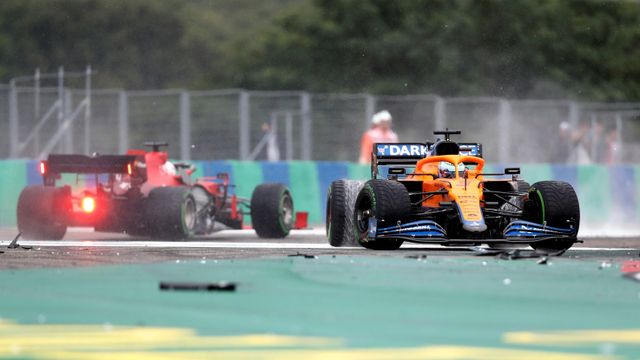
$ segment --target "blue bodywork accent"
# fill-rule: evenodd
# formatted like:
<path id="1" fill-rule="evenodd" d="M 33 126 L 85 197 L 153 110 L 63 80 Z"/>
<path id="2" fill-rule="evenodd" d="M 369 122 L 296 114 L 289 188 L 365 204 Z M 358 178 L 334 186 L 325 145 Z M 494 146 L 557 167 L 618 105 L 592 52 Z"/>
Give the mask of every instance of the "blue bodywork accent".
<path id="1" fill-rule="evenodd" d="M 575 229 L 564 229 L 546 226 L 532 222 L 522 221 L 514 221 L 507 226 L 503 233 L 506 239 L 507 238 L 519 237 L 532 238 L 543 236 L 563 236 L 574 237 L 577 235 Z"/>
<path id="2" fill-rule="evenodd" d="M 430 220 L 422 220 L 390 227 L 382 228 L 377 230 L 377 235 L 396 235 L 420 237 L 435 238 L 447 238 L 445 230 L 435 222 Z"/>
<path id="3" fill-rule="evenodd" d="M 373 218 L 369 218 L 368 227 L 368 234 L 367 238 L 374 239 L 377 235 L 377 219 Z"/>

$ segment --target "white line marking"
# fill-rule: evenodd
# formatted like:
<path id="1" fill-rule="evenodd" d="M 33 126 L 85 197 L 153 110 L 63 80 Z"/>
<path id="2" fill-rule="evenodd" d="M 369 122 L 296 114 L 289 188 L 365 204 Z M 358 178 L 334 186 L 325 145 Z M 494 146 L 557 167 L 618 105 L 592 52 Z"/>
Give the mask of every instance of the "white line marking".
<path id="1" fill-rule="evenodd" d="M 327 249 L 332 248 L 329 244 L 309 243 L 266 243 L 258 242 L 254 243 L 242 242 L 212 242 L 192 241 L 180 242 L 158 241 L 121 241 L 115 240 L 105 241 L 101 240 L 71 241 L 25 241 L 19 241 L 19 245 L 31 246 L 35 247 L 40 246 L 61 246 L 96 247 L 145 247 L 168 248 L 265 248 L 263 249 L 276 248 Z M 10 241 L 0 241 L 0 246 L 10 244 Z"/>
<path id="2" fill-rule="evenodd" d="M 115 240 L 105 241 L 101 240 L 71 241 L 25 241 L 19 241 L 19 245 L 38 247 L 38 246 L 57 247 L 138 247 L 165 248 L 243 248 L 266 249 L 334 249 L 338 250 L 345 249 L 358 249 L 364 251 L 372 251 L 359 247 L 347 247 L 335 248 L 325 243 L 299 243 L 261 242 L 230 242 L 200 241 L 171 242 L 167 241 L 121 241 Z M 467 247 L 446 247 L 435 244 L 405 244 L 398 250 L 409 249 L 467 250 Z M 637 249 L 623 248 L 573 248 L 568 251 L 637 251 Z M 0 246 L 8 246 L 11 241 L 1 240 Z"/>

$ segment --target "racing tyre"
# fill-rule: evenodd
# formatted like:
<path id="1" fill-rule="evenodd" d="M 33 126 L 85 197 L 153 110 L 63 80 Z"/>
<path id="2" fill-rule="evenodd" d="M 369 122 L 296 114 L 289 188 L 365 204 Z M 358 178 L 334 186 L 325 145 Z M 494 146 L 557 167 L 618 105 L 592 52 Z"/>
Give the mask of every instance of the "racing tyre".
<path id="1" fill-rule="evenodd" d="M 176 186 L 170 186 L 166 187 L 157 187 L 151 190 L 149 194 L 146 206 L 146 219 L 151 235 L 168 239 L 176 240 L 188 238 L 193 236 L 195 231 L 197 215 L 195 201 L 188 187 Z"/>
<path id="2" fill-rule="evenodd" d="M 365 181 L 346 180 L 333 181 L 329 188 L 326 206 L 326 232 L 329 244 L 335 247 L 352 246 L 357 246 L 358 242 L 355 234 L 354 221 L 354 209 L 357 196 Z"/>
<path id="3" fill-rule="evenodd" d="M 293 214 L 294 209 L 293 204 L 292 197 L 288 188 L 283 183 L 267 183 L 257 186 L 252 195 L 251 204 L 251 214 L 253 227 L 260 238 L 283 238 L 287 236 L 292 228 Z"/>
<path id="4" fill-rule="evenodd" d="M 378 223 L 378 229 L 395 225 L 399 222 L 404 222 L 408 221 L 410 217 L 411 205 L 409 195 L 405 186 L 396 181 L 379 179 L 375 179 L 366 182 L 364 186 L 359 193 L 355 204 L 354 215 L 355 222 L 354 227 L 356 235 L 360 245 L 366 248 L 376 250 L 394 250 L 399 248 L 402 244 L 404 240 L 396 239 L 378 239 L 370 241 L 364 240 L 367 235 L 369 222 L 369 218 L 376 218 Z"/>
<path id="5" fill-rule="evenodd" d="M 67 217 L 71 208 L 70 193 L 64 188 L 39 185 L 29 185 L 23 189 L 19 197 L 17 207 L 17 222 L 18 228 L 22 233 L 22 238 L 28 240 L 61 240 L 66 233 L 67 227 Z"/>
<path id="6" fill-rule="evenodd" d="M 528 217 L 532 221 L 541 224 L 546 222 L 547 226 L 565 229 L 569 229 L 573 226 L 577 235 L 580 223 L 580 211 L 578 198 L 576 192 L 570 184 L 560 181 L 543 181 L 533 184 L 529 190 L 528 197 L 534 204 Z M 534 249 L 541 248 L 555 250 L 565 250 L 571 247 L 574 241 L 566 239 L 556 239 L 530 244 Z"/>

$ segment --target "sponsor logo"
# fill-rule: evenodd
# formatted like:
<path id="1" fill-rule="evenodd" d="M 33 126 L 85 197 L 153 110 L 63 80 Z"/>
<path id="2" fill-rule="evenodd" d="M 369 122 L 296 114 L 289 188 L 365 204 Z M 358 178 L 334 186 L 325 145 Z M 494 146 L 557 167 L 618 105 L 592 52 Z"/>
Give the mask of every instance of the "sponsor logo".
<path id="1" fill-rule="evenodd" d="M 425 145 L 413 144 L 415 145 L 405 144 L 401 145 L 378 145 L 377 150 L 378 155 L 403 156 L 423 156 L 423 157 L 428 155 L 427 148 Z"/>
<path id="2" fill-rule="evenodd" d="M 413 226 L 411 227 L 398 229 L 398 231 L 403 232 L 412 231 L 427 230 L 429 231 L 434 230 L 438 230 L 435 228 L 433 228 L 429 225 L 416 225 L 418 226 Z M 396 230 L 396 229 L 391 228 L 386 231 L 391 231 Z"/>

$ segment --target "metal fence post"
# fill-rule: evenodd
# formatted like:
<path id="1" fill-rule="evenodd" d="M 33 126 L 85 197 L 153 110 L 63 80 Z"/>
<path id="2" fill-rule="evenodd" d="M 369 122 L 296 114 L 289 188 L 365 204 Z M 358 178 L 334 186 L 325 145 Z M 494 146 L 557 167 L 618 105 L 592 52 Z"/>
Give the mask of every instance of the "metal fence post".
<path id="1" fill-rule="evenodd" d="M 293 116 L 291 112 L 288 111 L 286 112 L 285 123 L 286 149 L 286 161 L 292 161 L 293 159 L 293 124 L 292 126 L 293 120 Z"/>
<path id="2" fill-rule="evenodd" d="M 85 94 L 86 99 L 85 110 L 85 148 L 84 150 L 86 155 L 90 155 L 90 145 L 91 109 L 91 67 L 92 66 L 88 65 L 86 71 Z"/>
<path id="3" fill-rule="evenodd" d="M 180 95 L 180 121 L 181 155 L 182 160 L 190 160 L 191 141 L 191 121 L 190 96 L 187 91 L 182 91 Z"/>
<path id="4" fill-rule="evenodd" d="M 569 109 L 568 122 L 570 123 L 572 130 L 574 130 L 578 128 L 579 118 L 579 104 L 573 101 L 569 101 Z"/>
<path id="5" fill-rule="evenodd" d="M 445 104 L 445 100 L 442 98 L 438 96 L 435 101 L 434 111 L 435 123 L 435 129 L 438 130 L 444 130 L 446 126 Z"/>
<path id="6" fill-rule="evenodd" d="M 63 121 L 63 111 L 64 97 L 63 93 L 64 83 L 64 71 L 62 66 L 60 66 L 58 72 L 58 98 L 59 102 L 58 113 L 58 129 L 60 129 L 62 125 Z M 58 142 L 58 152 L 62 152 L 62 144 Z"/>
<path id="7" fill-rule="evenodd" d="M 239 95 L 239 148 L 240 160 L 244 160 L 248 159 L 250 152 L 250 106 L 249 93 L 245 91 L 241 91 Z"/>
<path id="8" fill-rule="evenodd" d="M 19 132 L 18 115 L 17 92 L 15 81 L 11 79 L 10 86 L 9 111 L 10 123 L 10 150 L 11 158 L 15 158 L 18 156 L 19 146 Z"/>
<path id="9" fill-rule="evenodd" d="M 569 108 L 568 121 L 571 126 L 571 130 L 570 133 L 574 131 L 578 128 L 579 122 L 579 107 L 577 103 L 573 101 L 569 101 Z M 572 154 L 574 150 L 572 141 L 567 141 L 568 154 Z"/>
<path id="10" fill-rule="evenodd" d="M 127 152 L 129 148 L 129 131 L 128 100 L 126 91 L 123 90 L 119 92 L 119 151 L 122 155 Z"/>
<path id="11" fill-rule="evenodd" d="M 618 158 L 614 160 L 616 163 L 620 163 L 624 161 L 624 145 L 622 137 L 623 133 L 623 128 L 622 115 L 618 112 L 615 117 L 616 123 L 616 129 L 617 135 L 616 142 L 618 149 Z"/>
<path id="12" fill-rule="evenodd" d="M 504 164 L 509 162 L 510 144 L 509 130 L 511 122 L 511 105 L 509 101 L 505 99 L 499 99 L 499 142 L 500 146 L 499 151 L 499 161 Z"/>
<path id="13" fill-rule="evenodd" d="M 375 96 L 368 94 L 366 95 L 365 106 L 365 129 L 369 128 L 371 124 L 371 120 L 376 110 L 376 100 Z"/>
<path id="14" fill-rule="evenodd" d="M 34 118 L 37 122 L 40 120 L 40 71 L 37 67 L 34 76 Z M 34 139 L 34 154 L 39 154 L 39 132 L 37 132 Z"/>
<path id="15" fill-rule="evenodd" d="M 65 96 L 64 107 L 64 119 L 68 119 L 71 115 L 73 111 L 72 108 L 72 95 L 71 90 L 65 88 L 64 92 Z M 64 152 L 68 154 L 73 153 L 73 132 L 71 127 L 66 133 L 64 138 L 65 140 L 63 145 L 64 147 Z"/>
<path id="16" fill-rule="evenodd" d="M 311 134 L 312 122 L 311 113 L 312 109 L 311 104 L 311 94 L 304 92 L 301 95 L 301 111 L 302 115 L 301 138 L 301 156 L 302 160 L 308 161 L 312 160 L 311 151 L 312 153 L 312 138 Z"/>

